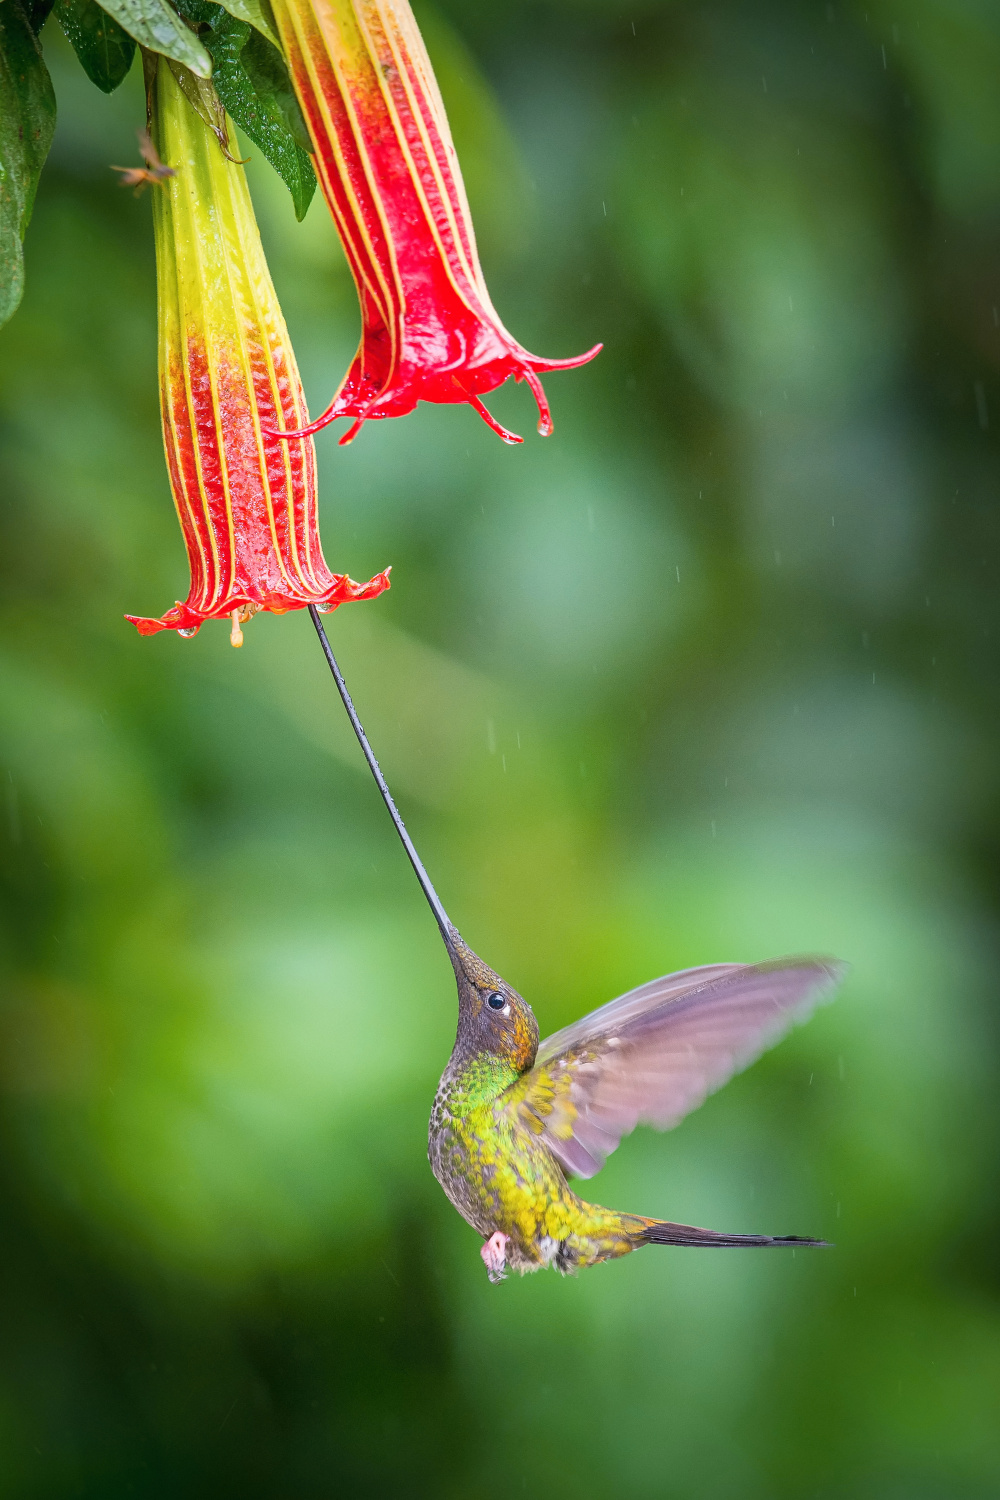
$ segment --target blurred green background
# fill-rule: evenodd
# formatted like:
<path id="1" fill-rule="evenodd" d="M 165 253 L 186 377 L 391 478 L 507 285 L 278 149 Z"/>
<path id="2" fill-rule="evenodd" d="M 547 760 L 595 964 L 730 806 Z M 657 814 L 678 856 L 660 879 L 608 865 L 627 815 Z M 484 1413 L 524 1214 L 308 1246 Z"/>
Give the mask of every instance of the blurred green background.
<path id="1" fill-rule="evenodd" d="M 367 426 L 349 451 L 319 438 L 324 545 L 330 565 L 361 578 L 392 562 L 392 593 L 333 615 L 328 628 L 371 736 L 446 906 L 470 943 L 532 1001 L 544 1033 L 632 985 L 684 964 L 823 950 L 854 965 L 839 1000 L 668 1137 L 640 1130 L 593 1184 L 599 1202 L 726 1229 L 826 1235 L 838 1248 L 809 1256 L 650 1250 L 565 1282 L 551 1273 L 489 1286 L 473 1232 L 448 1207 L 425 1163 L 426 1115 L 455 1030 L 454 984 L 443 948 L 345 723 L 305 615 L 255 618 L 235 653 L 223 625 L 141 641 L 122 614 L 159 614 L 187 589 L 159 439 L 150 204 L 119 189 L 107 164 L 133 162 L 142 109 L 138 69 L 110 100 L 91 87 L 51 21 L 42 35 L 61 118 L 27 241 L 27 298 L 0 338 L 0 881 L 0 1497 L 577 1496 L 960 1499 L 1000 1493 L 997 1065 L 1000 305 L 1000 18 L 994 1 L 618 0 L 445 0 L 418 8 L 453 117 L 493 298 L 514 335 L 543 356 L 607 346 L 593 366 L 547 380 L 557 432 L 543 443 L 524 386 L 490 398 L 525 446 L 508 450 L 464 407 Z M 321 199 L 299 227 L 278 178 L 257 158 L 247 170 L 313 411 L 330 399 L 357 339 L 356 298 Z"/>

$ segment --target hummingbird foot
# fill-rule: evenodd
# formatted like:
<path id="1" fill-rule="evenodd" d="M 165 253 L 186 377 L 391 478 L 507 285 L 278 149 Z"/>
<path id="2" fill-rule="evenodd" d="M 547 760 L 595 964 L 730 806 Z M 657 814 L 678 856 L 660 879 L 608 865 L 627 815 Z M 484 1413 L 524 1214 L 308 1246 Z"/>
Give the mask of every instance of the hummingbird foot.
<path id="1" fill-rule="evenodd" d="M 509 1237 L 497 1231 L 484 1244 L 480 1252 L 488 1273 L 490 1283 L 498 1283 L 505 1278 L 506 1256 L 506 1248 Z"/>

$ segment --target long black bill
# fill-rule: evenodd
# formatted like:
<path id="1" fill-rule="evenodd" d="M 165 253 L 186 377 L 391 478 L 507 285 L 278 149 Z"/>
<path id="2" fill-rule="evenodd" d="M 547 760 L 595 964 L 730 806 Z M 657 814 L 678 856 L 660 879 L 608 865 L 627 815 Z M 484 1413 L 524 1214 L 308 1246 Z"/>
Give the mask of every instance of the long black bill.
<path id="1" fill-rule="evenodd" d="M 450 953 L 454 952 L 454 930 L 421 860 L 409 836 L 364 730 L 328 639 L 317 608 L 311 604 L 308 609 L 328 664 L 349 719 L 381 795 Z"/>

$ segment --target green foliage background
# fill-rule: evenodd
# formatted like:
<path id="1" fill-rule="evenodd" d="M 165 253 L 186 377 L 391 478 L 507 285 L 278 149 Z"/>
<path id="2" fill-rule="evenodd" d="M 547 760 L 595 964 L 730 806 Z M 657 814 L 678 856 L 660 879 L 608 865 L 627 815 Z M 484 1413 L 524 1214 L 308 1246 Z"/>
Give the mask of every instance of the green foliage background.
<path id="1" fill-rule="evenodd" d="M 992 1 L 516 0 L 492 7 L 447 0 L 419 10 L 453 116 L 494 300 L 516 337 L 546 356 L 607 342 L 592 367 L 548 380 L 557 434 L 538 440 L 524 387 L 491 398 L 500 419 L 530 435 L 507 450 L 463 407 L 368 426 L 350 451 L 319 439 L 325 552 L 359 579 L 392 562 L 392 593 L 331 617 L 330 632 L 374 742 L 446 905 L 469 941 L 534 1003 L 544 1033 L 637 982 L 680 965 L 819 948 L 855 965 L 840 1000 L 671 1135 L 630 1138 L 593 1187 L 604 1202 L 726 1229 L 828 1235 L 838 1248 L 808 1256 L 650 1251 L 565 1282 L 550 1274 L 489 1287 L 470 1231 L 441 1198 L 424 1159 L 425 1117 L 454 1029 L 453 980 L 434 928 L 344 723 L 306 617 L 256 618 L 237 654 L 222 627 L 141 641 L 121 615 L 160 613 L 187 589 L 157 424 L 154 273 L 148 203 L 121 192 L 107 164 L 132 162 L 143 113 L 138 65 L 110 99 L 91 88 L 52 19 L 41 36 L 61 115 L 27 237 L 25 302 L 0 337 L 0 880 L 0 1497 L 572 1496 L 986 1498 L 1000 1487 L 997 1064 L 1000 290 L 1000 26 Z M 330 398 L 357 340 L 356 298 L 321 200 L 300 226 L 278 177 L 243 141 L 266 243 L 315 411 Z"/>

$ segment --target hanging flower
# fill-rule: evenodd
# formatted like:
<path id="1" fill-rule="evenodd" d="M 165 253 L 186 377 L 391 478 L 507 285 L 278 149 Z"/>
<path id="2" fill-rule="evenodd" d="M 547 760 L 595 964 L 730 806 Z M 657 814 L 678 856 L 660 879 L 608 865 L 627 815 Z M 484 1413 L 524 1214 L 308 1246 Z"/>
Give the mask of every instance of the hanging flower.
<path id="1" fill-rule="evenodd" d="M 242 166 L 226 157 L 216 134 L 226 139 L 225 115 L 215 122 L 216 135 L 187 100 L 167 62 L 161 58 L 156 71 L 153 110 L 154 145 L 174 172 L 154 187 L 154 230 L 157 262 L 161 412 L 169 479 L 188 554 L 192 581 L 188 598 L 158 619 L 127 616 L 143 635 L 171 628 L 191 636 L 209 618 L 231 618 L 233 644 L 242 644 L 240 624 L 261 609 L 279 613 L 313 604 L 326 611 L 348 600 L 374 598 L 390 585 L 386 571 L 362 585 L 327 569 L 318 533 L 315 457 L 311 441 L 290 447 L 269 432 L 276 425 L 301 425 L 308 417 L 292 348 L 265 261 Z"/>
<path id="2" fill-rule="evenodd" d="M 355 420 L 340 442 L 350 442 L 366 419 L 404 415 L 421 400 L 443 403 L 468 402 L 507 443 L 522 440 L 496 423 L 479 398 L 512 376 L 530 385 L 539 408 L 538 430 L 546 436 L 553 427 L 539 374 L 579 366 L 595 356 L 601 344 L 574 359 L 546 360 L 528 353 L 504 328 L 491 303 L 479 263 L 467 199 L 441 96 L 421 36 L 406 0 L 272 0 L 295 89 L 315 146 L 314 165 L 351 266 L 361 302 L 363 329 L 359 350 L 334 400 L 317 420 L 284 436 L 308 435 L 342 415 Z"/>

